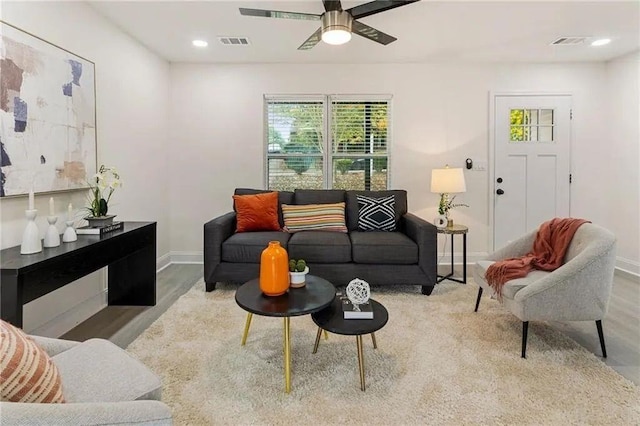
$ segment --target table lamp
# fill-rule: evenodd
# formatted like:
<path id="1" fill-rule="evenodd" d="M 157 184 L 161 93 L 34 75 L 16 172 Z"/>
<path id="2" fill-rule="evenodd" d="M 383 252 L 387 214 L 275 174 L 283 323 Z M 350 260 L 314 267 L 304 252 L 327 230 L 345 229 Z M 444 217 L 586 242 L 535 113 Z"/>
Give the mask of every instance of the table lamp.
<path id="1" fill-rule="evenodd" d="M 431 183 L 431 192 L 441 194 L 439 209 L 439 213 L 445 216 L 447 222 L 446 226 L 450 228 L 453 224 L 453 220 L 449 218 L 449 210 L 456 205 L 452 204 L 453 198 L 449 199 L 449 194 L 454 193 L 461 193 L 466 192 L 466 187 L 464 175 L 462 168 L 451 168 L 447 165 L 445 168 L 432 170 Z"/>

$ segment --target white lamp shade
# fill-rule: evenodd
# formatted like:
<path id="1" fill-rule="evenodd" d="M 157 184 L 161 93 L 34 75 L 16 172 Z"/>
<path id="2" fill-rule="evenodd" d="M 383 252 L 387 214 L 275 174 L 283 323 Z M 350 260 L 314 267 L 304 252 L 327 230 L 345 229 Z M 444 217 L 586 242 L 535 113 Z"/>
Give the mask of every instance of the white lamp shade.
<path id="1" fill-rule="evenodd" d="M 466 185 L 463 170 L 462 168 L 447 168 L 440 169 L 432 169 L 431 186 L 431 192 L 436 193 L 459 193 L 466 192 Z"/>

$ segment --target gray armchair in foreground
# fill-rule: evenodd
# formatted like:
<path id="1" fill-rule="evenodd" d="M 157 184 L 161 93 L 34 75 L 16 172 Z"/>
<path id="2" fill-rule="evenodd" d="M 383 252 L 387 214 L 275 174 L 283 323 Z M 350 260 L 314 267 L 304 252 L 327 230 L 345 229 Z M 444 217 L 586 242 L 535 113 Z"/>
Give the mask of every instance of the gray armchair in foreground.
<path id="1" fill-rule="evenodd" d="M 172 425 L 172 415 L 169 407 L 160 401 L 161 385 L 159 378 L 140 362 L 112 343 L 103 339 L 91 339 L 81 343 L 72 341 L 31 336 L 49 355 L 58 368 L 61 376 L 65 403 L 32 403 L 0 402 L 0 423 L 8 425 L 57 425 Z"/>
<path id="2" fill-rule="evenodd" d="M 602 325 L 602 320 L 606 315 L 611 292 L 615 265 L 616 238 L 610 231 L 591 223 L 585 223 L 577 229 L 566 253 L 563 264 L 556 270 L 549 272 L 534 270 L 525 277 L 508 281 L 502 289 L 502 305 L 523 322 L 522 337 L 522 358 L 526 357 L 527 334 L 529 321 L 586 321 L 595 320 L 599 336 L 603 357 L 607 357 Z M 531 251 L 538 230 L 529 233 L 490 255 L 487 260 L 477 262 L 474 271 L 475 282 L 480 286 L 475 307 L 476 313 L 484 289 L 494 293 L 485 278 L 486 269 L 496 261 L 525 255 Z"/>

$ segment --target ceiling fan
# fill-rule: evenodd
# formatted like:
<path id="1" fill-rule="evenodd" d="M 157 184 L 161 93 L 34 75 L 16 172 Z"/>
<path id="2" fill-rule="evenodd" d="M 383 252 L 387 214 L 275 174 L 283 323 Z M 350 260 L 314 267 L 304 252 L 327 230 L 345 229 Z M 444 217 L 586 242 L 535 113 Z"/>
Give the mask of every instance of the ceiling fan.
<path id="1" fill-rule="evenodd" d="M 308 50 L 312 48 L 321 40 L 329 44 L 337 45 L 347 43 L 351 38 L 352 32 L 373 41 L 386 45 L 398 39 L 362 23 L 358 19 L 366 17 L 398 7 L 413 3 L 420 0 L 406 0 L 402 1 L 390 0 L 378 0 L 343 10 L 340 0 L 322 0 L 325 12 L 321 14 L 315 14 L 243 8 L 239 9 L 241 14 L 246 16 L 321 21 L 321 25 L 303 44 L 299 46 L 297 50 Z"/>

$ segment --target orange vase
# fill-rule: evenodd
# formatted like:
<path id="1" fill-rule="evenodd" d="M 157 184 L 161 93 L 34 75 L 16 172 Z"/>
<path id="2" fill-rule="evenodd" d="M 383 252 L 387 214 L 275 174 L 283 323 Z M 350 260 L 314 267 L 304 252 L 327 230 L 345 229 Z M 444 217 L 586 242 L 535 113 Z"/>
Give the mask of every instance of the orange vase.
<path id="1" fill-rule="evenodd" d="M 282 247 L 278 241 L 270 241 L 268 247 L 263 250 L 261 255 L 260 272 L 260 289 L 265 295 L 272 296 L 278 296 L 283 294 L 289 289 L 289 279 L 288 256 L 286 250 Z"/>

